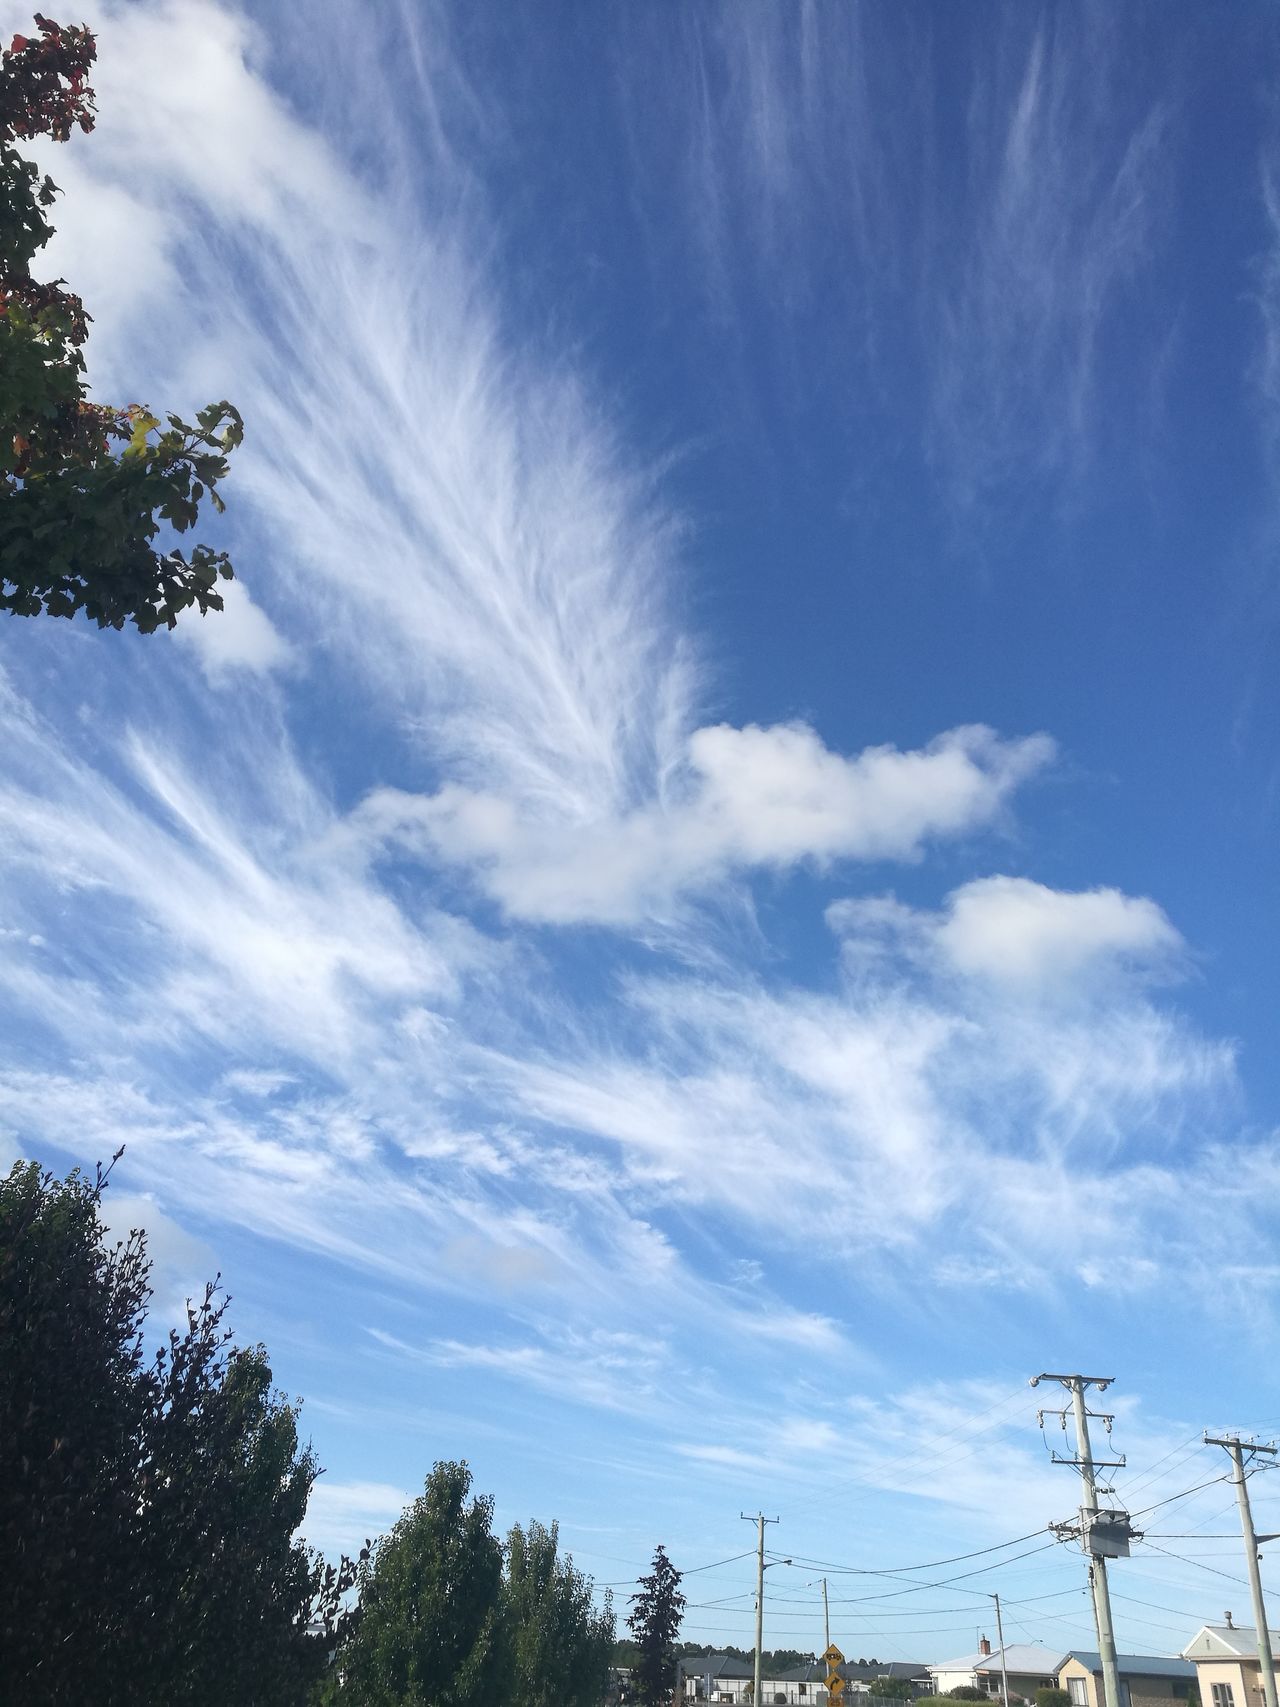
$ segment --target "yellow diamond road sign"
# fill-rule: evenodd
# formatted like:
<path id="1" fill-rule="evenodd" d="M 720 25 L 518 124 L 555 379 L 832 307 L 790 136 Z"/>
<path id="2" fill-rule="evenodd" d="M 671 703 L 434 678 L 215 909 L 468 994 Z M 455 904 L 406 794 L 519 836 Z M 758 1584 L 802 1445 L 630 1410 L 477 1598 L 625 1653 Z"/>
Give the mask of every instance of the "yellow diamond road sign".
<path id="1" fill-rule="evenodd" d="M 833 1643 L 825 1651 L 822 1657 L 827 1667 L 825 1686 L 829 1698 L 838 1702 L 846 1687 L 844 1679 L 840 1676 L 838 1668 L 844 1661 L 844 1655 Z"/>

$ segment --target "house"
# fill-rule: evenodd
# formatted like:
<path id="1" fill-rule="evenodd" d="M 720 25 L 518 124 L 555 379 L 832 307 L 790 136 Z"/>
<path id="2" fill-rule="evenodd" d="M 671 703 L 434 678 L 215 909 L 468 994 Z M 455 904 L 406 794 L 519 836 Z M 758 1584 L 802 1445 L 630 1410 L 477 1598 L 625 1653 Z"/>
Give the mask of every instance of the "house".
<path id="1" fill-rule="evenodd" d="M 689 1701 L 699 1700 L 720 1703 L 738 1703 L 750 1700 L 753 1677 L 753 1663 L 724 1653 L 682 1658 L 677 1665 L 677 1697 Z"/>
<path id="2" fill-rule="evenodd" d="M 816 1660 L 762 1678 L 761 1696 L 765 1707 L 801 1707 L 825 1707 L 827 1696 L 825 1685 L 827 1670 L 825 1664 Z"/>
<path id="3" fill-rule="evenodd" d="M 910 1683 L 917 1694 L 927 1693 L 931 1687 L 929 1667 L 922 1662 L 903 1662 L 863 1663 L 849 1661 L 839 1668 L 849 1687 L 847 1693 L 877 1694 L 876 1681 L 884 1678 Z"/>
<path id="4" fill-rule="evenodd" d="M 679 1663 L 679 1698 L 688 1702 L 750 1704 L 753 1680 L 752 1660 L 723 1655 L 683 1658 Z M 826 1664 L 817 1660 L 761 1677 L 761 1707 L 827 1707 Z M 903 1678 L 924 1688 L 928 1681 L 928 1667 L 912 1662 L 890 1662 L 873 1666 L 847 1662 L 839 1668 L 851 1692 L 875 1697 L 875 1680 L 886 1677 Z"/>
<path id="5" fill-rule="evenodd" d="M 1000 1697 L 1002 1689 L 1002 1650 L 993 1651 L 990 1641 L 983 1636 L 978 1652 L 928 1666 L 934 1694 L 945 1694 L 958 1687 L 978 1687 L 994 1698 Z M 1038 1688 L 1055 1686 L 1055 1679 L 1064 1661 L 1063 1653 L 1031 1644 L 1008 1644 L 1003 1651 L 1003 1665 L 1007 1670 L 1009 1694 L 1032 1701 Z"/>
<path id="6" fill-rule="evenodd" d="M 1117 1659 L 1122 1707 L 1168 1707 L 1172 1701 L 1187 1701 L 1195 1683 L 1196 1667 L 1186 1659 L 1119 1654 Z M 1072 1651 L 1058 1672 L 1058 1685 L 1069 1693 L 1074 1707 L 1105 1707 L 1101 1654 L 1093 1651 Z"/>
<path id="7" fill-rule="evenodd" d="M 1195 1665 L 1202 1707 L 1263 1707 L 1264 1698 L 1256 1628 L 1235 1626 L 1229 1613 L 1225 1624 L 1204 1626 L 1182 1652 L 1184 1658 Z M 1271 1636 L 1272 1657 L 1280 1661 L 1276 1635 Z"/>

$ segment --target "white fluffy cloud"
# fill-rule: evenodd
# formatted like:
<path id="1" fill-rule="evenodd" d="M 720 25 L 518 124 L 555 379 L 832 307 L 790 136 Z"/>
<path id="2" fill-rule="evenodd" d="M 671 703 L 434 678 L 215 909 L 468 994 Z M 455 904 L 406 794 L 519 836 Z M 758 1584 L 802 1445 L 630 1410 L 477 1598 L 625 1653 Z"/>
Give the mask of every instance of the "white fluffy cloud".
<path id="1" fill-rule="evenodd" d="M 173 631 L 177 643 L 194 649 L 207 680 L 216 686 L 242 671 L 266 675 L 288 664 L 294 653 L 240 580 L 222 584 L 223 611 L 203 617 L 194 612 Z"/>
<path id="2" fill-rule="evenodd" d="M 484 886 L 512 917 L 555 923 L 583 921 L 622 925 L 671 914 L 687 892 L 701 892 L 751 869 L 789 867 L 803 861 L 915 859 L 926 842 L 991 825 L 1015 787 L 1051 759 L 1054 744 L 1044 735 L 1005 741 L 983 725 L 954 729 L 915 752 L 879 745 L 850 758 L 832 752 L 806 724 L 766 727 L 717 725 L 696 730 L 689 739 L 685 775 L 670 799 L 588 824 L 530 820 L 507 799 L 454 786 L 427 798 L 384 790 L 368 798 L 356 819 L 358 829 L 375 842 L 395 840 L 476 870 Z"/>
<path id="3" fill-rule="evenodd" d="M 843 901 L 828 908 L 828 922 L 843 937 L 846 956 L 851 965 L 885 962 L 895 956 L 908 963 L 920 961 L 1020 993 L 1080 990 L 1110 983 L 1115 977 L 1163 974 L 1176 969 L 1185 947 L 1178 932 L 1155 902 L 1107 888 L 1078 892 L 1058 891 L 1027 878 L 999 875 L 970 881 L 952 892 L 938 913 L 909 908 L 890 896 Z"/>
<path id="4" fill-rule="evenodd" d="M 1129 897 L 1112 887 L 1068 894 L 1024 878 L 996 876 L 969 883 L 950 896 L 948 915 L 937 932 L 941 950 L 959 971 L 1017 984 L 1040 984 L 1067 980 L 1103 966 L 1160 964 L 1179 951 L 1183 941 L 1160 908 L 1149 899 Z"/>

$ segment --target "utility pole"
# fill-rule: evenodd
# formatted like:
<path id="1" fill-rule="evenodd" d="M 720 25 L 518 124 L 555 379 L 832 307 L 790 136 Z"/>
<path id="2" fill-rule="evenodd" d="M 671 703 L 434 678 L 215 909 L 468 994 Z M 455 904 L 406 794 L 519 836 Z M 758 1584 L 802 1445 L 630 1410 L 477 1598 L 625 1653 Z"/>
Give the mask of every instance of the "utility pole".
<path id="1" fill-rule="evenodd" d="M 1092 1457 L 1088 1425 L 1090 1416 L 1105 1423 L 1109 1433 L 1112 1416 L 1087 1411 L 1084 1392 L 1092 1386 L 1103 1392 L 1115 1379 L 1071 1374 L 1043 1373 L 1031 1379 L 1033 1388 L 1043 1380 L 1055 1380 L 1071 1394 L 1076 1440 L 1075 1458 L 1061 1458 L 1054 1452 L 1054 1462 L 1069 1463 L 1080 1470 L 1085 1494 L 1078 1531 L 1071 1525 L 1051 1525 L 1062 1539 L 1065 1532 L 1077 1533 L 1090 1560 L 1089 1575 L 1102 1667 L 1106 1707 L 1122 1707 L 1113 1625 L 1105 1561 L 1107 1556 L 1127 1556 L 1131 1530 L 1126 1513 L 1108 1513 L 1105 1526 L 1101 1523 L 1095 1470 L 1099 1468 L 1121 1468 L 1125 1463 L 1123 1456 L 1115 1460 L 1096 1460 Z M 1065 1431 L 1065 1411 L 1059 1414 Z"/>
<path id="2" fill-rule="evenodd" d="M 758 1545 L 755 1647 L 753 1675 L 753 1707 L 759 1707 L 761 1692 L 764 1578 L 764 1540 L 766 1523 L 779 1523 L 779 1518 L 767 1518 L 761 1512 L 754 1515 L 740 1514 L 741 1520 L 752 1521 L 758 1525 Z"/>
<path id="3" fill-rule="evenodd" d="M 825 1575 L 822 1579 L 822 1591 L 823 1597 L 824 1619 L 825 1648 L 830 1648 L 831 1644 L 829 1617 L 828 1594 L 827 1580 Z M 1276 1703 L 1268 1700 L 1267 1707 L 1277 1707 Z"/>
<path id="4" fill-rule="evenodd" d="M 998 1593 L 991 1594 L 995 1604 L 996 1623 L 1001 1656 L 1001 1678 L 1003 1707 L 1010 1707 L 1009 1696 L 1007 1662 L 1002 1625 L 1000 1602 Z"/>
<path id="5" fill-rule="evenodd" d="M 1276 1456 L 1277 1446 L 1242 1441 L 1239 1437 L 1212 1437 L 1205 1433 L 1204 1444 L 1224 1447 L 1231 1458 L 1250 1583 L 1261 1673 L 1266 1707 L 1278 1707 L 1275 1670 L 1258 1563 L 1258 1540 L 1254 1530 L 1244 1465 L 1244 1454 Z"/>

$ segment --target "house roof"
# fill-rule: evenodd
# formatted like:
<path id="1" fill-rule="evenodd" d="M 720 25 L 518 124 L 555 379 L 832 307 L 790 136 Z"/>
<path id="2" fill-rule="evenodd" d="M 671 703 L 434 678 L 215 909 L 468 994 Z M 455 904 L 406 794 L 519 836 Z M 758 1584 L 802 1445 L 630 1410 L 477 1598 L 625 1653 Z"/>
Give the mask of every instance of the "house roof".
<path id="1" fill-rule="evenodd" d="M 753 1678 L 753 1665 L 734 1656 L 721 1653 L 699 1656 L 684 1656 L 679 1661 L 680 1672 L 683 1676 L 726 1678 L 738 1680 Z"/>
<path id="2" fill-rule="evenodd" d="M 1202 1638 L 1211 1637 L 1230 1653 L 1247 1658 L 1256 1657 L 1258 1650 L 1258 1640 L 1256 1627 L 1220 1624 L 1202 1626 L 1190 1643 L 1182 1650 L 1183 1657 L 1191 1657 L 1191 1651 Z M 1272 1652 L 1275 1657 L 1280 1658 L 1280 1633 L 1273 1633 L 1271 1637 Z M 1205 1652 L 1200 1657 L 1212 1657 L 1211 1652 Z"/>
<path id="3" fill-rule="evenodd" d="M 1004 1664 L 1007 1671 L 1023 1675 L 1054 1675 L 1065 1659 L 1061 1652 L 1030 1644 L 1009 1644 L 1004 1651 Z M 1002 1664 L 1000 1648 L 995 1648 L 989 1655 L 980 1651 L 955 1659 L 931 1664 L 927 1669 L 933 1674 L 952 1672 L 999 1672 Z"/>
<path id="4" fill-rule="evenodd" d="M 1195 1668 L 1191 1662 L 1181 1658 L 1117 1654 L 1118 1671 L 1122 1677 L 1140 1676 L 1173 1678 L 1194 1676 Z M 1099 1652 L 1074 1650 L 1066 1657 L 1082 1663 L 1091 1673 L 1102 1673 L 1102 1660 Z"/>
<path id="5" fill-rule="evenodd" d="M 910 1680 L 927 1676 L 930 1668 L 926 1662 L 888 1662 L 871 1665 L 854 1662 L 847 1662 L 839 1669 L 848 1680 L 869 1681 L 882 1677 Z"/>

